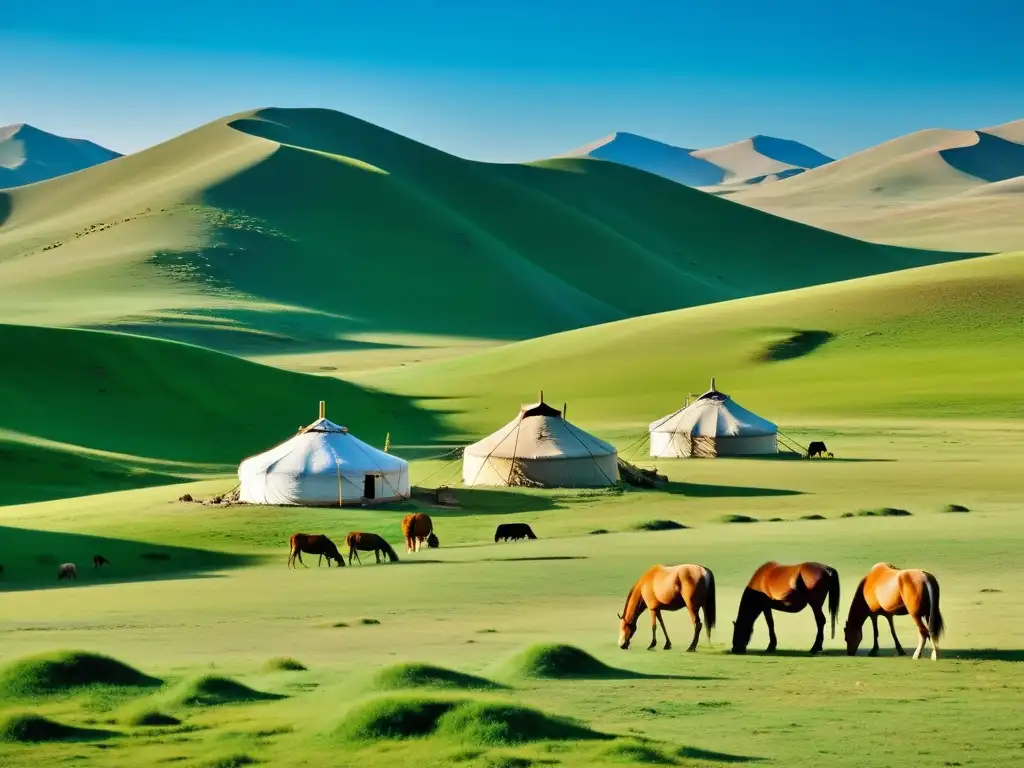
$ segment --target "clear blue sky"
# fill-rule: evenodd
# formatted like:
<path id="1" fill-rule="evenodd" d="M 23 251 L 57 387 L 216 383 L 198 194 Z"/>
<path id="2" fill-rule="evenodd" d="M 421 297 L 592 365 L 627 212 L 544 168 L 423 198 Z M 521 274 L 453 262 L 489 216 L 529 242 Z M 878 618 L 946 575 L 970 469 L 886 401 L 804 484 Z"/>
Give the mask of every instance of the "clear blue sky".
<path id="1" fill-rule="evenodd" d="M 534 0 L 494 3 L 478 0 L 376 0 L 320 2 L 309 0 L 152 0 L 17 0 L 0 14 L 0 124 L 27 122 L 49 131 L 91 139 L 121 152 L 135 151 L 226 114 L 262 106 L 322 106 L 345 111 L 456 154 L 492 160 L 532 159 L 566 150 L 620 129 L 685 146 L 706 147 L 761 133 L 797 139 L 836 156 L 924 127 L 979 127 L 1024 117 L 1024 4 L 1018 0 L 931 0 L 862 0 L 832 3 L 825 0 L 616 1 Z"/>

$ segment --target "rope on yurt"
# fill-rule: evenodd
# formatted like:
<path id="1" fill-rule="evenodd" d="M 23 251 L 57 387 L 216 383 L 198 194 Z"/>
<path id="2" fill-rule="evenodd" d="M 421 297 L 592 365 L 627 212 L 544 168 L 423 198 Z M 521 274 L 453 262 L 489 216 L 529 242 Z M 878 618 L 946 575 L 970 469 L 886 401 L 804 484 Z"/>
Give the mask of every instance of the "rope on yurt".
<path id="1" fill-rule="evenodd" d="M 450 455 L 455 454 L 455 457 L 442 464 L 443 465 L 424 478 L 420 480 L 419 486 L 422 487 L 424 483 L 462 458 L 462 452 L 464 451 L 464 447 L 460 447 L 450 451 L 437 458 L 443 458 Z M 422 459 L 425 460 L 436 460 L 433 458 L 428 459 Z"/>
<path id="2" fill-rule="evenodd" d="M 614 485 L 617 483 L 608 476 L 601 467 L 597 459 L 589 448 L 579 436 L 575 434 L 575 427 L 570 423 L 564 420 L 563 422 L 570 432 L 584 448 L 588 453 L 593 461 L 610 485 Z"/>
<path id="3" fill-rule="evenodd" d="M 505 441 L 509 437 L 507 435 L 500 440 L 499 440 L 491 450 L 484 458 L 479 467 L 472 481 L 469 485 L 471 486 L 475 485 L 477 479 L 484 466 L 490 463 L 491 456 Z M 518 439 L 518 431 L 521 425 L 521 418 L 516 426 L 517 441 Z"/>
<path id="4" fill-rule="evenodd" d="M 785 446 L 798 454 L 807 455 L 809 451 L 809 449 L 788 435 L 777 429 L 777 436 L 782 438 L 782 441 Z"/>
<path id="5" fill-rule="evenodd" d="M 390 487 L 395 497 L 401 498 L 401 492 L 393 486 L 388 479 L 385 471 L 376 461 L 371 454 L 367 453 L 357 442 L 354 442 L 355 447 L 358 449 L 374 464 L 381 474 L 382 479 L 387 486 Z M 399 475 L 402 473 L 399 469 Z"/>

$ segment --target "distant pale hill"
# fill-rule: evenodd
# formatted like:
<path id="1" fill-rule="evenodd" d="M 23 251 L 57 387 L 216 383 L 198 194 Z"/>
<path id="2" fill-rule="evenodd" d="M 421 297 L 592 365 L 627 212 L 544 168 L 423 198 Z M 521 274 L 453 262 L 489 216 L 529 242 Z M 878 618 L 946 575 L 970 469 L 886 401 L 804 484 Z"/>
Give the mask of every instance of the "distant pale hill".
<path id="1" fill-rule="evenodd" d="M 961 256 L 871 245 L 778 218 L 626 166 L 588 159 L 561 159 L 522 166 L 465 161 L 342 113 L 312 109 L 267 109 L 218 120 L 159 146 L 64 177 L 0 193 L 0 321 L 124 330 L 187 341 L 248 356 L 351 349 L 384 350 L 419 346 L 434 338 L 509 341 L 645 314 L 900 269 Z"/>
<path id="2" fill-rule="evenodd" d="M 84 169 L 120 157 L 118 153 L 86 140 L 60 137 L 25 124 L 0 127 L 0 189 L 8 188 L 34 183 Z"/>
<path id="3" fill-rule="evenodd" d="M 1020 192 L 1024 175 L 1024 119 L 980 130 L 927 130 L 905 135 L 776 184 L 723 191 L 734 201 L 801 222 L 872 241 L 931 248 L 999 251 L 1024 248 L 1024 197 Z"/>
<path id="4" fill-rule="evenodd" d="M 688 186 L 715 189 L 756 185 L 796 175 L 830 162 L 831 158 L 799 142 L 761 135 L 711 149 L 690 149 L 678 147 L 629 133 L 619 132 L 567 153 L 565 157 L 589 157 L 611 161 L 659 175 Z"/>

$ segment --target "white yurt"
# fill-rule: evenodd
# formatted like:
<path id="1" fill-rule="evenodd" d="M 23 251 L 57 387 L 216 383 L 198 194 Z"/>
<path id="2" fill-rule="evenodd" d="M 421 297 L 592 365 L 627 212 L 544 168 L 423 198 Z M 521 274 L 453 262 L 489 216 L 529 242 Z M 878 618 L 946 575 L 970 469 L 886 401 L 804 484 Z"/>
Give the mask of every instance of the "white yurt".
<path id="1" fill-rule="evenodd" d="M 745 409 L 725 394 L 717 390 L 713 378 L 710 390 L 685 407 L 652 423 L 649 428 L 650 436 L 650 453 L 651 457 L 688 458 L 777 454 L 777 425 Z"/>
<path id="2" fill-rule="evenodd" d="M 573 488 L 611 486 L 619 480 L 617 452 L 615 448 L 565 420 L 565 407 L 560 411 L 546 404 L 541 393 L 540 402 L 522 406 L 516 418 L 493 434 L 465 448 L 463 460 L 463 482 L 469 486 L 503 486 L 564 487 Z"/>
<path id="3" fill-rule="evenodd" d="M 265 452 L 245 459 L 238 468 L 240 502 L 257 504 L 313 506 L 335 506 L 390 501 L 410 497 L 409 469 L 407 461 L 366 444 L 350 433 L 347 428 L 329 421 L 325 416 L 325 404 L 321 401 L 319 418 L 286 441 Z"/>

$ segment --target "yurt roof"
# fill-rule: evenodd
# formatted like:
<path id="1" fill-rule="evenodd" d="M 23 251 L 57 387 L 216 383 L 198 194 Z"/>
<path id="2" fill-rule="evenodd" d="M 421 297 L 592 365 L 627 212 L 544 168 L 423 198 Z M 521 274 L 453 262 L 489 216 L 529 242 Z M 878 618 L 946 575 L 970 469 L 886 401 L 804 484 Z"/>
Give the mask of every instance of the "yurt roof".
<path id="1" fill-rule="evenodd" d="M 677 434 L 688 434 L 695 437 L 758 436 L 776 434 L 778 430 L 774 423 L 755 414 L 739 405 L 728 395 L 717 390 L 713 378 L 711 388 L 689 405 L 650 424 L 650 431 Z"/>
<path id="2" fill-rule="evenodd" d="M 507 459 L 516 458 L 522 459 L 551 460 L 615 455 L 616 448 L 565 420 L 563 412 L 541 401 L 522 406 L 516 418 L 489 436 L 467 447 L 464 452 L 470 455 L 481 455 Z"/>

